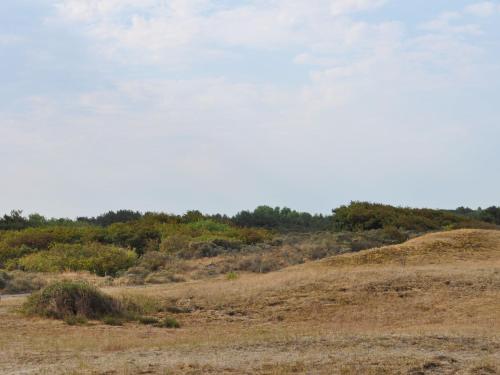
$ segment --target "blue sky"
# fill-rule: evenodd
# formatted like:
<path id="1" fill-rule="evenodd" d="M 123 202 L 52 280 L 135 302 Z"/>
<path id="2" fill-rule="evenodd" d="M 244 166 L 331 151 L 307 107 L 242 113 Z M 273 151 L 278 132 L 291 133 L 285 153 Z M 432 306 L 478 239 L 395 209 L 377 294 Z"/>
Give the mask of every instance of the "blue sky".
<path id="1" fill-rule="evenodd" d="M 451 208 L 461 205 L 476 206 L 500 205 L 500 140 L 500 1 L 432 0 L 427 1 L 379 0 L 256 0 L 234 1 L 192 0 L 7 0 L 0 3 L 0 158 L 3 163 L 0 190 L 0 212 L 21 209 L 53 216 L 91 215 L 118 208 L 178 212 L 196 208 L 208 212 L 232 213 L 265 203 L 324 213 L 351 200 L 367 200 L 402 205 Z"/>

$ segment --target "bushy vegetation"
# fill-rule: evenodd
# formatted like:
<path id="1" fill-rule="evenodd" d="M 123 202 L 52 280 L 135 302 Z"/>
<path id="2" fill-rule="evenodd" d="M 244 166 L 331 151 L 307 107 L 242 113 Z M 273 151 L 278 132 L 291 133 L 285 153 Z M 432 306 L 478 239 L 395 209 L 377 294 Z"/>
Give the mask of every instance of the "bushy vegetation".
<path id="1" fill-rule="evenodd" d="M 0 218 L 0 269 L 21 270 L 33 272 L 89 271 L 98 275 L 119 276 L 128 279 L 126 283 L 139 284 L 147 282 L 175 282 L 184 280 L 172 266 L 180 260 L 208 257 L 239 255 L 234 266 L 224 272 L 237 271 L 268 272 L 309 259 L 318 259 L 343 251 L 356 251 L 385 244 L 402 242 L 412 235 L 434 230 L 442 230 L 466 227 L 493 227 L 500 224 L 500 207 L 474 210 L 463 207 L 453 210 L 415 209 L 363 202 L 353 202 L 333 210 L 332 215 L 314 215 L 285 208 L 261 206 L 252 211 L 241 211 L 233 217 L 222 215 L 205 215 L 198 211 L 189 211 L 182 215 L 149 212 L 143 213 L 128 210 L 112 211 L 96 217 L 80 217 L 75 220 L 61 218 L 49 219 L 37 214 L 23 216 L 21 211 L 13 211 Z M 295 246 L 300 250 L 287 252 L 285 260 L 275 261 L 267 252 L 281 248 L 280 237 L 295 233 L 306 233 L 313 236 L 317 233 L 325 233 L 324 238 L 330 233 L 342 233 L 348 242 L 336 238 L 333 245 L 319 241 L 308 246 Z M 19 290 L 30 289 L 28 281 L 20 282 L 9 284 Z M 367 233 L 366 236 L 348 236 L 348 232 Z M 0 285 L 7 283 L 0 280 Z"/>
<path id="2" fill-rule="evenodd" d="M 102 292 L 95 287 L 83 281 L 69 281 L 65 280 L 53 283 L 41 290 L 32 294 L 23 305 L 23 312 L 27 315 L 64 320 L 68 325 L 77 325 L 86 324 L 88 320 L 100 320 L 106 325 L 121 326 L 126 322 L 135 321 L 141 324 L 146 324 L 161 328 L 179 328 L 180 324 L 173 317 L 165 317 L 161 320 L 156 317 L 145 315 L 158 313 L 167 310 L 155 299 L 138 295 L 124 295 L 117 299 Z"/>
<path id="3" fill-rule="evenodd" d="M 122 316 L 124 312 L 119 302 L 111 297 L 101 292 L 96 288 L 85 282 L 65 281 L 61 281 L 50 285 L 38 292 L 32 294 L 24 305 L 24 310 L 27 315 L 35 315 L 58 319 L 64 319 L 70 316 L 80 316 L 89 319 L 101 319 L 108 316 Z"/>
<path id="4" fill-rule="evenodd" d="M 134 251 L 124 249 L 111 245 L 105 245 L 96 243 L 83 244 L 56 244 L 48 250 L 38 252 L 27 255 L 19 259 L 16 263 L 20 269 L 32 272 L 58 272 L 70 270 L 71 271 L 89 271 L 101 276 L 109 275 L 114 276 L 120 271 L 125 270 L 132 266 L 136 263 L 137 256 Z"/>
<path id="5" fill-rule="evenodd" d="M 473 210 L 469 208 L 461 207 L 457 208 L 454 213 L 465 216 L 469 218 L 482 221 L 493 224 L 500 225 L 500 207 L 492 206 L 485 209 L 479 208 L 477 210 Z"/>
<path id="6" fill-rule="evenodd" d="M 247 227 L 258 227 L 283 231 L 318 231 L 331 229 L 332 225 L 331 216 L 315 215 L 309 213 L 296 211 L 285 207 L 283 208 L 277 207 L 273 208 L 268 206 L 258 206 L 253 212 L 247 211 L 240 211 L 232 220 L 237 225 Z"/>
<path id="7" fill-rule="evenodd" d="M 471 216 L 462 215 L 445 210 L 421 209 L 398 207 L 387 205 L 364 202 L 352 202 L 347 206 L 342 206 L 334 210 L 333 225 L 336 230 L 359 231 L 387 228 L 390 227 L 405 230 L 423 232 L 432 230 L 449 229 L 468 227 L 487 227 L 485 222 Z"/>

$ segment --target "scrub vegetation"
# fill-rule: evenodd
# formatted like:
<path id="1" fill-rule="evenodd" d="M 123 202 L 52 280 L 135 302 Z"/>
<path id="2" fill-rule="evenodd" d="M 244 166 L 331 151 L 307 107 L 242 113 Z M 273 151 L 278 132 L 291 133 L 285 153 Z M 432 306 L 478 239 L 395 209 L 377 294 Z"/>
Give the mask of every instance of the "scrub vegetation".
<path id="1" fill-rule="evenodd" d="M 107 283 L 132 285 L 174 283 L 241 272 L 264 273 L 275 271 L 286 267 L 335 255 L 403 242 L 410 238 L 432 231 L 465 228 L 496 228 L 500 221 L 500 207 L 474 210 L 462 207 L 456 210 L 414 209 L 362 202 L 353 202 L 349 205 L 333 209 L 331 215 L 314 215 L 285 208 L 261 206 L 252 211 L 242 211 L 232 217 L 221 215 L 205 215 L 198 211 L 189 211 L 183 215 L 122 210 L 93 217 L 80 217 L 74 220 L 59 218 L 48 219 L 38 214 L 23 216 L 21 211 L 14 211 L 0 219 L 0 270 L 0 288 L 4 294 L 23 293 L 44 287 L 46 279 L 62 273 L 87 273 L 109 278 Z"/>

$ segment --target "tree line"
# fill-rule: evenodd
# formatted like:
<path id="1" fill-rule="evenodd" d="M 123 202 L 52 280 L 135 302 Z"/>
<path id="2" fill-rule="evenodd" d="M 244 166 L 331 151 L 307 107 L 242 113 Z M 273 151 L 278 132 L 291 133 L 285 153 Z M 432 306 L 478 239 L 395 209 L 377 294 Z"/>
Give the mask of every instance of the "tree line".
<path id="1" fill-rule="evenodd" d="M 240 212 L 233 216 L 229 216 L 220 214 L 208 215 L 196 210 L 187 211 L 184 215 L 150 212 L 142 213 L 138 211 L 126 210 L 110 211 L 95 217 L 79 217 L 74 220 L 66 218 L 47 218 L 39 214 L 31 214 L 25 217 L 21 210 L 14 210 L 0 218 L 0 231 L 19 230 L 30 228 L 58 226 L 77 226 L 86 225 L 102 227 L 108 227 L 117 223 L 132 223 L 149 222 L 179 224 L 207 220 L 239 227 L 256 228 L 262 228 L 284 232 L 291 231 L 306 232 L 332 230 L 345 230 L 349 231 L 379 229 L 390 226 L 405 230 L 425 231 L 453 227 L 482 226 L 482 223 L 494 225 L 500 225 L 500 207 L 492 206 L 485 209 L 479 208 L 475 210 L 467 207 L 460 207 L 454 210 L 426 209 L 402 207 L 366 202 L 352 202 L 348 205 L 344 205 L 334 209 L 330 215 L 314 214 L 306 212 L 301 212 L 285 207 L 259 206 L 252 211 L 246 210 Z"/>

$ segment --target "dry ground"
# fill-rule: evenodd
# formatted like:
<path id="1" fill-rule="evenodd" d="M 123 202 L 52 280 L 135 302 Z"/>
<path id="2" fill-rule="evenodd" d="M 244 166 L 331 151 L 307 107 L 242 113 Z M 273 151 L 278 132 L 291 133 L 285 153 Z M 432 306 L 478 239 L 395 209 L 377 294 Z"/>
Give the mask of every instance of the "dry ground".
<path id="1" fill-rule="evenodd" d="M 15 312 L 24 297 L 0 301 L 0 374 L 336 374 L 500 374 L 500 231 L 461 230 L 428 235 L 403 244 L 335 257 L 263 275 L 249 274 L 232 281 L 223 278 L 132 289 L 107 288 L 111 294 L 138 294 L 151 296 L 167 306 L 179 308 L 175 316 L 182 324 L 182 329 L 172 330 L 129 324 L 122 327 L 111 327 L 96 323 L 86 326 L 70 326 L 58 321 L 26 318 Z"/>

